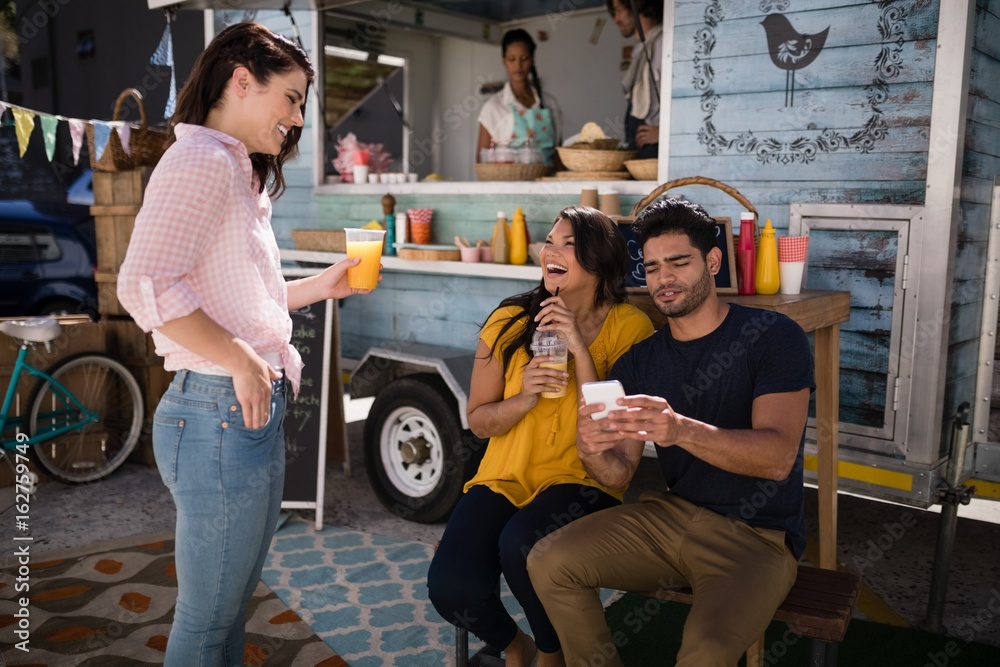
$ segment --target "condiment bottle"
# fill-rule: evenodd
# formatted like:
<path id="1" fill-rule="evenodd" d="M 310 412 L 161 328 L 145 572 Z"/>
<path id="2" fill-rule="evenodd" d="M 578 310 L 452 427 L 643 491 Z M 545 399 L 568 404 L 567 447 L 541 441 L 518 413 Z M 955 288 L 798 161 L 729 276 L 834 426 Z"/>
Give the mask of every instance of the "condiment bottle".
<path id="1" fill-rule="evenodd" d="M 384 217 L 384 226 L 386 230 L 383 246 L 383 251 L 385 255 L 395 255 L 395 238 L 396 228 L 394 211 L 395 199 L 391 194 L 387 194 L 382 197 L 381 201 Z"/>
<path id="2" fill-rule="evenodd" d="M 398 244 L 408 243 L 407 222 L 407 216 L 405 212 L 402 211 L 396 215 L 395 224 L 395 239 Z"/>
<path id="3" fill-rule="evenodd" d="M 740 231 L 737 252 L 738 274 L 738 293 L 742 295 L 750 295 L 755 294 L 755 275 L 756 253 L 754 242 L 754 214 L 750 212 L 742 212 L 740 216 Z"/>
<path id="4" fill-rule="evenodd" d="M 763 230 L 757 253 L 755 277 L 755 287 L 757 293 L 767 295 L 776 294 L 779 290 L 779 271 L 776 232 L 768 218 Z"/>
<path id="5" fill-rule="evenodd" d="M 498 211 L 497 216 L 497 221 L 494 228 L 491 243 L 493 258 L 494 263 L 508 264 L 510 260 L 510 233 L 506 217 L 504 211 Z"/>
<path id="6" fill-rule="evenodd" d="M 526 223 L 522 208 L 518 207 L 515 211 L 511 227 L 510 238 L 510 263 L 516 265 L 522 265 L 527 262 L 528 254 L 528 240 Z"/>

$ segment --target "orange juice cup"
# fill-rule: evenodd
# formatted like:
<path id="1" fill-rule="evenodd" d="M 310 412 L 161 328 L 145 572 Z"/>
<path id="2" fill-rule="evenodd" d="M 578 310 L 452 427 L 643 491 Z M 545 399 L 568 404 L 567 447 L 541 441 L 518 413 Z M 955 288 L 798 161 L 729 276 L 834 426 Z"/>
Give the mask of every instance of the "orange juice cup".
<path id="1" fill-rule="evenodd" d="M 349 286 L 353 289 L 375 289 L 377 285 L 385 230 L 375 230 L 352 228 L 346 228 L 345 232 L 346 240 L 346 249 L 348 258 L 358 257 L 362 259 L 358 265 L 348 268 L 348 278 Z"/>

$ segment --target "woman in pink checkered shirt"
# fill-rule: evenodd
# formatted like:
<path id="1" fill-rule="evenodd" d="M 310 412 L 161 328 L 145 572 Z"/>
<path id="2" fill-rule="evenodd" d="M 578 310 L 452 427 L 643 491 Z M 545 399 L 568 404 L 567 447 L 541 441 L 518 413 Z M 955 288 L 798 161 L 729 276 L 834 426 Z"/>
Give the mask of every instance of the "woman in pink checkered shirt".
<path id="1" fill-rule="evenodd" d="M 151 331 L 166 369 L 178 371 L 154 415 L 153 436 L 156 463 L 177 507 L 176 550 L 178 597 L 165 660 L 167 666 L 242 665 L 246 608 L 258 581 L 280 510 L 284 473 L 283 422 L 286 378 L 296 392 L 303 364 L 290 342 L 292 327 L 289 311 L 318 301 L 371 291 L 349 289 L 345 271 L 359 260 L 344 260 L 315 276 L 287 283 L 282 279 L 278 248 L 270 225 L 271 200 L 285 189 L 282 166 L 297 153 L 307 92 L 315 72 L 303 48 L 257 24 L 240 23 L 222 31 L 199 57 L 181 93 L 171 123 L 172 143 L 150 178 L 118 283 L 119 299 L 143 330 Z"/>

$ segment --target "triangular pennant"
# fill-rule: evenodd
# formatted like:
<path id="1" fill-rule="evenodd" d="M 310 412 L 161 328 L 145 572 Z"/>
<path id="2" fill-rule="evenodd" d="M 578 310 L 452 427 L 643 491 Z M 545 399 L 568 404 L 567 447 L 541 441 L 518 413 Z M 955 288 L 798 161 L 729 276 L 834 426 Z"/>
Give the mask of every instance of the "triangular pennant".
<path id="1" fill-rule="evenodd" d="M 47 114 L 40 114 L 41 126 L 43 134 L 46 155 L 50 163 L 53 159 L 56 141 L 56 135 L 58 124 L 58 118 Z"/>
<path id="2" fill-rule="evenodd" d="M 170 67 L 174 67 L 172 44 L 171 27 L 169 21 L 159 43 L 150 60 L 150 64 Z"/>
<path id="3" fill-rule="evenodd" d="M 93 120 L 92 123 L 94 130 L 94 140 L 96 156 L 94 160 L 101 161 L 109 140 L 112 127 L 110 123 L 102 121 Z"/>
<path id="4" fill-rule="evenodd" d="M 34 126 L 34 114 L 29 110 L 16 107 L 12 109 L 14 115 L 16 135 L 18 142 L 20 157 L 22 157 L 26 151 L 32 130 Z"/>
<path id="5" fill-rule="evenodd" d="M 119 136 L 122 147 L 126 155 L 131 155 L 130 144 L 130 134 L 131 128 L 125 121 L 115 121 L 111 123 L 115 128 Z"/>
<path id="6" fill-rule="evenodd" d="M 78 165 L 80 151 L 82 146 L 82 142 L 87 122 L 79 119 L 69 119 L 69 126 L 73 147 L 73 157 L 74 165 Z"/>
<path id="7" fill-rule="evenodd" d="M 174 69 L 172 67 L 171 72 L 171 78 L 168 98 L 164 112 L 164 120 L 169 120 L 173 115 L 175 111 L 176 105 L 177 89 Z"/>
<path id="8" fill-rule="evenodd" d="M 7 107 L 7 105 L 2 101 L 0 101 L 0 117 L 2 117 Z"/>

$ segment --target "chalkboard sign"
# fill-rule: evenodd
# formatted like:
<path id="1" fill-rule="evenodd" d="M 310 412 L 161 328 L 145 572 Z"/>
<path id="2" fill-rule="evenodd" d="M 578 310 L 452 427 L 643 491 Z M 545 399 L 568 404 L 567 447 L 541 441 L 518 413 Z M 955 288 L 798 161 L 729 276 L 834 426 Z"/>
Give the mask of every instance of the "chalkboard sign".
<path id="1" fill-rule="evenodd" d="M 317 529 L 322 526 L 322 514 L 329 400 L 331 342 L 335 304 L 331 301 L 321 301 L 290 313 L 293 325 L 292 344 L 299 352 L 305 364 L 298 396 L 293 400 L 289 394 L 284 424 L 286 451 L 286 470 L 282 508 L 315 508 L 317 513 Z"/>
<path id="2" fill-rule="evenodd" d="M 722 253 L 721 270 L 715 275 L 715 284 L 718 294 L 736 294 L 738 290 L 731 221 L 728 217 L 716 218 L 716 245 Z M 629 254 L 629 263 L 626 283 L 627 287 L 634 291 L 645 291 L 646 287 L 642 248 L 638 245 L 631 228 L 631 224 L 636 218 L 616 216 L 612 218 L 618 223 L 618 228 L 626 242 Z"/>

